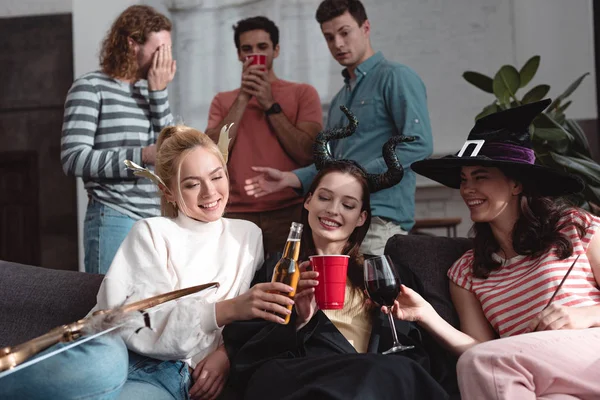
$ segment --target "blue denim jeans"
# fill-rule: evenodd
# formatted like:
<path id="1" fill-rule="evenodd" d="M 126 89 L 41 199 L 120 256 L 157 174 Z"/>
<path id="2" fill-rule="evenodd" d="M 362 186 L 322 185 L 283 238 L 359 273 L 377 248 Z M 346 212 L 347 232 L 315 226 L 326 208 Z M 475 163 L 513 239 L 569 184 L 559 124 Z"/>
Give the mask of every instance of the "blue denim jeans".
<path id="1" fill-rule="evenodd" d="M 130 351 L 129 354 L 129 371 L 127 381 L 123 387 L 119 398 L 124 400 L 131 399 L 154 400 L 171 399 L 182 400 L 188 400 L 191 378 L 189 368 L 187 363 L 180 361 L 163 361 L 140 355 Z"/>
<path id="2" fill-rule="evenodd" d="M 87 273 L 95 273 L 106 274 L 118 249 L 136 221 L 132 218 L 117 211 L 93 199 L 90 199 L 87 209 L 84 225 L 85 269 Z"/>
<path id="3" fill-rule="evenodd" d="M 0 399 L 26 399 L 30 400 L 67 399 L 89 399 L 100 400 L 129 399 L 152 400 L 167 399 L 188 400 L 191 377 L 187 363 L 180 361 L 164 361 L 142 356 L 127 349 L 120 336 L 107 334 L 57 354 L 5 376 L 0 377 Z M 68 344 L 57 344 L 39 355 L 39 357 Z"/>
<path id="4" fill-rule="evenodd" d="M 63 399 L 88 399 L 107 400 L 118 399 L 119 394 L 127 378 L 128 354 L 125 344 L 118 336 L 103 335 L 16 371 L 0 378 L 0 399 L 25 399 L 32 400 Z M 56 344 L 36 357 L 39 357 L 69 344 Z"/>

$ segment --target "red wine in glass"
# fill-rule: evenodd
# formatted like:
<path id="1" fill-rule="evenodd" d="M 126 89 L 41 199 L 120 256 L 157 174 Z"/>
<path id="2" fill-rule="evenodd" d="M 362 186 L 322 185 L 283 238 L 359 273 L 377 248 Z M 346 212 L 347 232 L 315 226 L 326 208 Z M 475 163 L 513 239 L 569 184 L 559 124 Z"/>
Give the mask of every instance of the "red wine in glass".
<path id="1" fill-rule="evenodd" d="M 366 281 L 365 284 L 370 298 L 376 303 L 381 306 L 392 307 L 395 299 L 396 299 L 400 292 L 400 287 L 395 282 L 391 282 L 387 280 L 383 279 L 374 280 Z"/>
<path id="2" fill-rule="evenodd" d="M 364 281 L 369 297 L 380 306 L 386 306 L 390 309 L 400 292 L 400 279 L 394 266 L 389 256 L 378 256 L 364 260 Z M 406 346 L 401 344 L 398 339 L 392 314 L 388 313 L 391 331 L 392 330 L 394 342 L 393 346 L 382 354 L 389 354 L 414 348 L 414 346 Z"/>

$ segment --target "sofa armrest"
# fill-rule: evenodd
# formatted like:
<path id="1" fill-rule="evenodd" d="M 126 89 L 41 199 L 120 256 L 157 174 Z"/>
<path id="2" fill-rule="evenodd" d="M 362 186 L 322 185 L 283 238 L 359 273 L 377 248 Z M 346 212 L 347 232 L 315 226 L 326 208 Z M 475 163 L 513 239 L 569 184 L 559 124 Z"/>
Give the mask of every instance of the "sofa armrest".
<path id="1" fill-rule="evenodd" d="M 79 272 L 49 269 L 8 262 L 0 261 L 0 329 L 0 347 L 13 346 L 43 334 L 58 326 L 73 322 L 85 316 L 96 305 L 96 296 L 104 275 L 91 274 Z"/>

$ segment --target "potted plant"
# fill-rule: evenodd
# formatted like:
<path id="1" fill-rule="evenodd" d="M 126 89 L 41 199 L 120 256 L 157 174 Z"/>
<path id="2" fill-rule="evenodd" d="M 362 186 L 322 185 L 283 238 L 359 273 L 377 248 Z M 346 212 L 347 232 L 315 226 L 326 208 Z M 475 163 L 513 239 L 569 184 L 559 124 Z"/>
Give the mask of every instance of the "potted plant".
<path id="1" fill-rule="evenodd" d="M 574 81 L 563 93 L 555 98 L 545 112 L 536 118 L 530 128 L 533 146 L 536 157 L 536 162 L 543 165 L 568 171 L 581 177 L 586 182 L 586 188 L 581 194 L 572 196 L 572 200 L 578 205 L 600 215 L 600 165 L 591 158 L 590 146 L 584 133 L 580 126 L 573 120 L 565 118 L 565 110 L 572 104 L 567 99 L 577 88 L 589 73 L 585 73 Z M 517 96 L 518 92 L 529 84 L 537 72 L 540 62 L 540 56 L 536 55 L 527 61 L 520 70 L 511 65 L 503 65 L 492 78 L 478 72 L 468 71 L 463 74 L 464 79 L 476 87 L 495 96 L 495 101 L 487 106 L 476 116 L 475 120 L 496 112 L 521 105 L 541 100 L 549 93 L 550 86 L 546 84 L 538 84 L 530 89 L 521 97 Z"/>

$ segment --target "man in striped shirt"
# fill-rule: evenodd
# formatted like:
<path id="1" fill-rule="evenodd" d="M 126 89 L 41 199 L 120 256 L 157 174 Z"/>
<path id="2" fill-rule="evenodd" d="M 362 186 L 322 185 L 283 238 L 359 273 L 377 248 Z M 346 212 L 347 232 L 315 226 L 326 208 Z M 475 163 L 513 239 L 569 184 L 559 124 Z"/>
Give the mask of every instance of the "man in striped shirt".
<path id="1" fill-rule="evenodd" d="M 134 176 L 122 163 L 127 159 L 144 166 L 153 166 L 156 152 L 155 143 L 159 132 L 172 122 L 166 86 L 174 77 L 176 66 L 171 54 L 171 23 L 168 18 L 147 6 L 136 5 L 128 8 L 117 18 L 103 42 L 100 58 L 101 70 L 88 73 L 76 79 L 67 95 L 62 132 L 61 149 L 61 160 L 65 174 L 83 178 L 89 201 L 84 226 L 85 268 L 87 272 L 106 273 L 119 246 L 136 220 L 160 215 L 159 199 L 155 185 L 150 181 Z"/>

